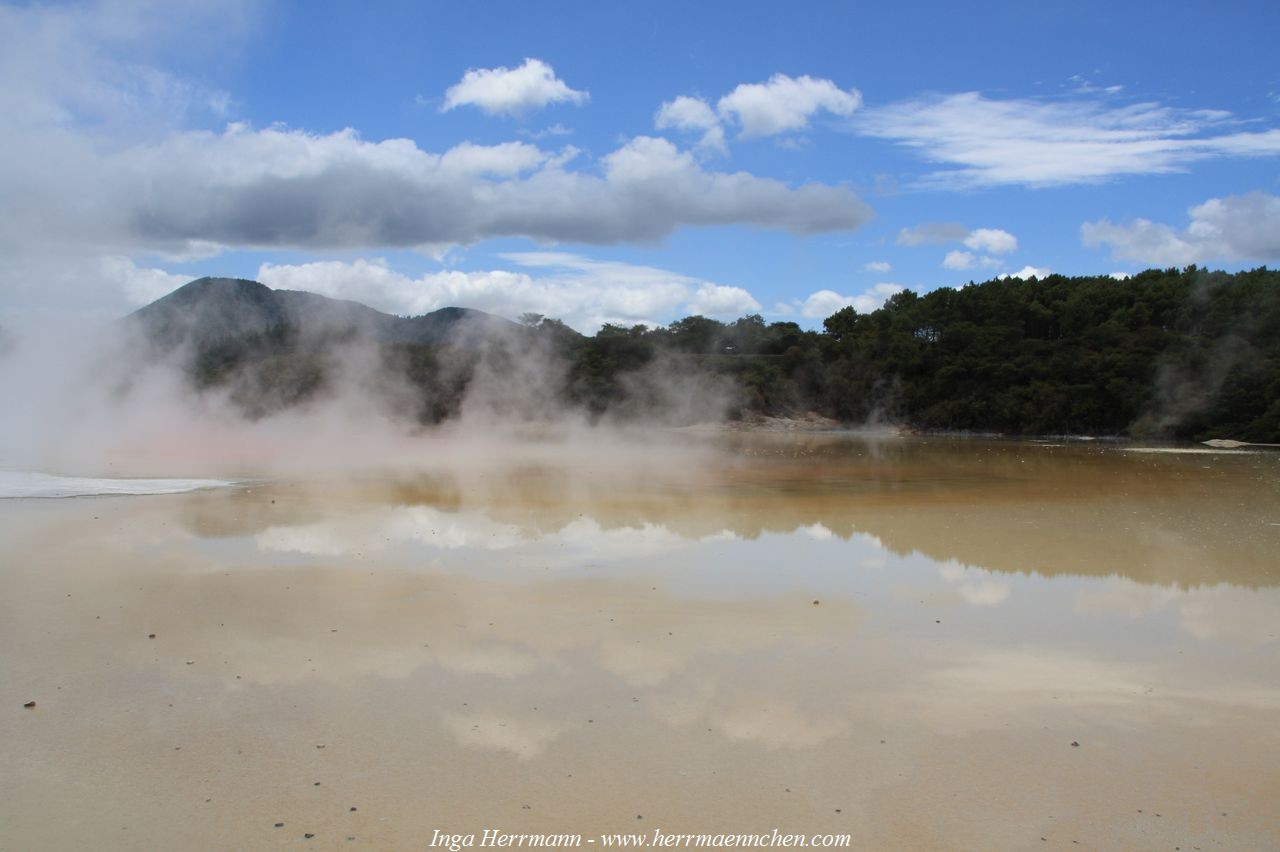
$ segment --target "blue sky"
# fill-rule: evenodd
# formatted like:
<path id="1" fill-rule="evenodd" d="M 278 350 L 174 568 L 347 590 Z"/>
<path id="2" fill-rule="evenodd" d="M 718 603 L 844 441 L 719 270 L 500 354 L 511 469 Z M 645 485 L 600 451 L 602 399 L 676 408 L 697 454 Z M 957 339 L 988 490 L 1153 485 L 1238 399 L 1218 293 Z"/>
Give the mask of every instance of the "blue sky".
<path id="1" fill-rule="evenodd" d="M 135 2 L 0 4 L 0 321 L 14 322 L 69 307 L 117 316 L 201 274 L 231 275 L 363 301 L 385 310 L 413 314 L 456 303 L 511 316 L 535 310 L 592 332 L 601 323 L 663 323 L 695 311 L 728 319 L 752 312 L 814 326 L 845 303 L 869 311 L 898 289 L 928 290 L 1002 275 L 1132 273 L 1155 265 L 1246 269 L 1280 260 L 1280 65 L 1273 60 L 1280 15 L 1275 3 L 424 3 Z"/>

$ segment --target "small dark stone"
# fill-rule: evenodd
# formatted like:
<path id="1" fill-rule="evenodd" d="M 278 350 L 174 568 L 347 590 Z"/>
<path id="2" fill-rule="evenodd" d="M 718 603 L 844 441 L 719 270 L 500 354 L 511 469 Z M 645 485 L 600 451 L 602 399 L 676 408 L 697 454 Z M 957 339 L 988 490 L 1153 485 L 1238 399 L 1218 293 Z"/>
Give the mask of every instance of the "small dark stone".
<path id="1" fill-rule="evenodd" d="M 813 601 L 813 605 L 818 606 L 816 605 L 820 605 L 820 601 L 816 599 Z"/>
<path id="2" fill-rule="evenodd" d="M 273 824 L 277 828 L 284 827 L 285 823 L 281 822 L 277 822 Z"/>
<path id="3" fill-rule="evenodd" d="M 147 635 L 150 640 L 156 638 L 156 634 L 152 633 Z"/>
<path id="4" fill-rule="evenodd" d="M 35 701 L 30 701 L 23 704 L 24 708 L 33 708 L 37 705 Z"/>
<path id="5" fill-rule="evenodd" d="M 1079 747 L 1080 745 L 1078 741 L 1072 741 L 1071 746 L 1074 747 Z"/>
<path id="6" fill-rule="evenodd" d="M 643 819 L 643 816 L 638 814 L 637 813 L 636 819 L 638 820 Z"/>
<path id="7" fill-rule="evenodd" d="M 314 838 L 315 834 L 313 833 L 304 833 L 304 837 L 305 839 L 309 839 Z"/>
<path id="8" fill-rule="evenodd" d="M 356 812 L 357 810 L 357 808 L 353 806 L 354 807 L 350 807 L 349 810 L 351 812 Z"/>

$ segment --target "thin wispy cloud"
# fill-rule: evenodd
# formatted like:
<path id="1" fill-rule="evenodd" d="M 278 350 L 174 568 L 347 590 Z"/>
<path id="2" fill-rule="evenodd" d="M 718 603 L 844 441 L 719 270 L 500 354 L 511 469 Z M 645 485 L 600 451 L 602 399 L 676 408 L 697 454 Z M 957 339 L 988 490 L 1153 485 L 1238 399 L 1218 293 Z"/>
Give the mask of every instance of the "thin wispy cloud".
<path id="1" fill-rule="evenodd" d="M 1212 158 L 1280 155 L 1280 130 L 1241 130 L 1241 124 L 1226 111 L 1181 109 L 1148 102 L 1119 106 L 1097 100 L 994 99 L 974 92 L 919 98 L 862 110 L 851 124 L 857 133 L 891 141 L 915 151 L 926 160 L 942 167 L 919 179 L 921 188 L 960 189 L 1007 185 L 1042 187 L 1102 181 L 1119 176 L 1157 174 L 1181 171 L 1194 162 Z"/>

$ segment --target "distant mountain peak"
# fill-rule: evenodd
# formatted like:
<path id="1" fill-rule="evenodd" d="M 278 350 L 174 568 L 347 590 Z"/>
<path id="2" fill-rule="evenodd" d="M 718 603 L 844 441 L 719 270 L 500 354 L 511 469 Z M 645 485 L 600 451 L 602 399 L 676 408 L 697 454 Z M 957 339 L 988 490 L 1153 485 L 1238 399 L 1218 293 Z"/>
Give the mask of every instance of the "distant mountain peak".
<path id="1" fill-rule="evenodd" d="M 203 277 L 192 281 L 131 314 L 127 320 L 141 324 L 150 340 L 165 347 L 185 343 L 203 345 L 280 331 L 317 332 L 364 336 L 376 342 L 474 346 L 487 337 L 520 328 L 519 324 L 472 308 L 448 307 L 414 317 L 397 317 L 354 301 L 337 299 L 305 291 L 274 290 L 257 281 L 239 278 Z"/>

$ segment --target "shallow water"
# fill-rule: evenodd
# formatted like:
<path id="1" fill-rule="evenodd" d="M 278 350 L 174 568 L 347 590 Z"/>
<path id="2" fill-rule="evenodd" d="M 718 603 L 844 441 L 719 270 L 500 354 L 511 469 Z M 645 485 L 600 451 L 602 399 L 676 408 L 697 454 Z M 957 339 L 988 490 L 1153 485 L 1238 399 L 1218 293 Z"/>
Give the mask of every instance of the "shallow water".
<path id="1" fill-rule="evenodd" d="M 0 848 L 425 848 L 435 830 L 581 833 L 746 832 L 849 833 L 853 848 L 1277 848 L 1280 839 L 1280 453 L 1133 453 L 1122 447 L 911 439 L 865 441 L 831 436 L 684 437 L 674 466 L 647 452 L 574 459 L 573 447 L 399 472 L 287 479 L 174 495 L 0 501 L 0 765 Z"/>

